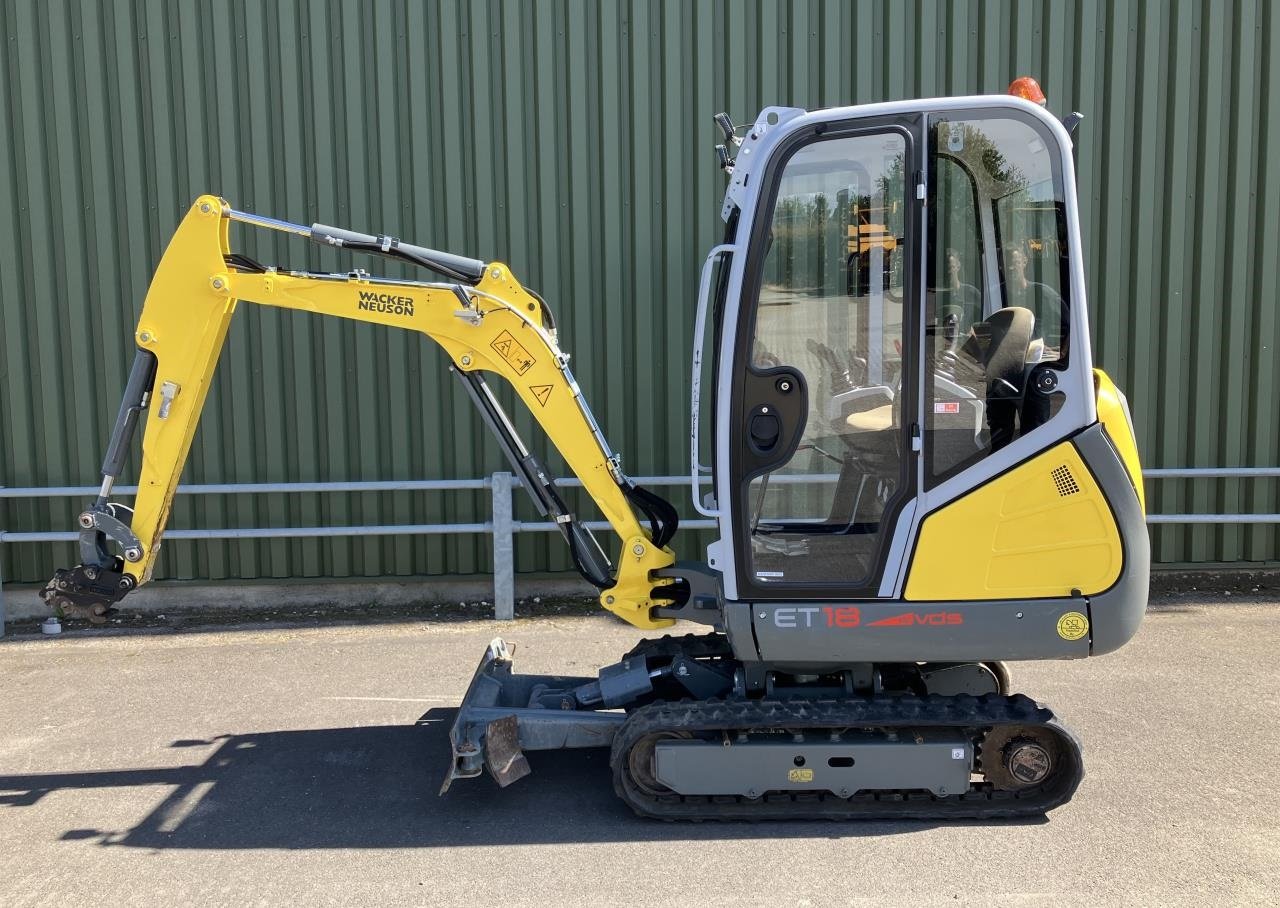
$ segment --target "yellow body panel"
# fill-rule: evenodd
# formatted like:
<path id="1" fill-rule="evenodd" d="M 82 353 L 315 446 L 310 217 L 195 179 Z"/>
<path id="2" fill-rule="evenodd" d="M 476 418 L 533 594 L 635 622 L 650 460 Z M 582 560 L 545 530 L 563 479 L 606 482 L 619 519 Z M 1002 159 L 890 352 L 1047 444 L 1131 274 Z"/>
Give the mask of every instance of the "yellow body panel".
<path id="1" fill-rule="evenodd" d="M 185 462 L 228 327 L 238 300 L 416 330 L 442 345 L 458 370 L 494 372 L 512 385 L 623 542 L 614 585 L 601 594 L 601 604 L 634 625 L 648 629 L 673 625 L 673 619 L 652 617 L 651 589 L 671 581 L 652 579 L 651 572 L 675 562 L 671 549 L 653 545 L 649 532 L 638 521 L 614 477 L 611 461 L 579 400 L 579 388 L 562 366 L 568 361 L 544 326 L 541 307 L 501 263 L 488 263 L 481 281 L 467 292 L 472 310 L 461 313 L 462 303 L 452 286 L 380 281 L 360 274 L 323 276 L 279 272 L 245 273 L 226 267 L 223 257 L 229 250 L 227 202 L 213 196 L 201 196 L 180 224 L 156 270 L 136 331 L 137 345 L 157 355 L 157 372 L 143 440 L 143 461 L 131 528 L 142 544 L 142 557 L 125 568 L 141 582 L 149 581 L 181 470 Z M 171 391 L 167 415 L 160 417 L 155 405 L 166 383 Z"/>
<path id="2" fill-rule="evenodd" d="M 1119 453 L 1137 493 L 1142 511 L 1145 515 L 1145 491 L 1137 445 L 1122 394 L 1109 377 L 1101 369 L 1095 369 L 1096 406 L 1098 418 Z"/>
<path id="3" fill-rule="evenodd" d="M 1077 589 L 1087 595 L 1111 588 L 1122 570 L 1123 551 L 1118 529 L 1102 492 L 1072 443 L 1063 442 L 947 505 L 924 519 L 908 576 L 905 599 L 912 600 L 968 600 L 1063 597 Z"/>

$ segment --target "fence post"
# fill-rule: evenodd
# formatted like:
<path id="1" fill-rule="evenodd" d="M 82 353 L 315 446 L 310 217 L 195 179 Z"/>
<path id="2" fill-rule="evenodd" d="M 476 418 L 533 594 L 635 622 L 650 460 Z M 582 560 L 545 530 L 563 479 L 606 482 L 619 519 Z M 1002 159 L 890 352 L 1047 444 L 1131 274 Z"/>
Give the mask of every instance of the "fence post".
<path id="1" fill-rule="evenodd" d="M 496 472 L 491 476 L 494 590 L 494 618 L 500 620 L 510 620 L 514 618 L 514 530 L 512 496 L 513 474 L 506 472 Z"/>
<path id="2" fill-rule="evenodd" d="M 0 557 L 0 637 L 5 636 L 7 614 L 3 588 L 3 576 L 2 557 Z M 2 555 L 3 543 L 3 529 L 0 527 L 0 555 Z M 0 485 L 0 489 L 5 488 Z"/>

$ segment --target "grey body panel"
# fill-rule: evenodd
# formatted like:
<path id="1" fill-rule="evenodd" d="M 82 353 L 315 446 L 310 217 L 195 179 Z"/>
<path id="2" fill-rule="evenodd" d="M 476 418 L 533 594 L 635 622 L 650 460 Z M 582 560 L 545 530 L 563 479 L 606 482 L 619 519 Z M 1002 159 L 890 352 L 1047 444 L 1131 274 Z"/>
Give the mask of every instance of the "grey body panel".
<path id="1" fill-rule="evenodd" d="M 751 741 L 724 746 L 719 741 L 675 740 L 659 741 L 655 746 L 655 775 L 658 780 L 682 795 L 736 795 L 755 797 L 769 791 L 827 791 L 846 797 L 860 791 L 909 790 L 926 789 L 937 795 L 963 793 L 969 786 L 974 751 L 963 735 L 945 731 L 921 730 L 919 743 L 909 734 L 894 742 L 884 737 L 867 735 L 836 743 L 826 737 L 798 742 L 781 740 Z"/>
<path id="2" fill-rule="evenodd" d="M 1100 424 L 1096 423 L 1071 439 L 1111 505 L 1125 554 L 1119 580 L 1103 594 L 1046 599 L 939 602 L 868 600 L 831 605 L 816 602 L 754 603 L 750 608 L 753 636 L 759 660 L 783 667 L 817 669 L 858 662 L 949 661 L 1004 661 L 1082 658 L 1115 650 L 1134 636 L 1147 605 L 1150 565 L 1149 541 L 1142 509 L 1123 462 Z M 1091 633 L 1078 640 L 1065 640 L 1058 632 L 1058 619 L 1071 611 L 1087 615 Z M 839 622 L 829 609 L 857 609 L 857 619 Z M 894 618 L 901 623 L 876 624 Z M 735 641 L 735 655 L 744 656 Z"/>
<path id="3" fill-rule="evenodd" d="M 1151 560 L 1149 535 L 1141 504 L 1122 460 L 1100 423 L 1084 431 L 1074 439 L 1075 445 L 1109 502 L 1123 544 L 1124 560 L 1120 577 L 1108 591 L 1090 596 L 1091 655 L 1100 655 L 1114 651 L 1131 639 L 1140 625 L 1148 604 Z"/>
<path id="4" fill-rule="evenodd" d="M 857 662 L 974 661 L 1072 659 L 1090 656 L 1088 636 L 1075 641 L 1064 640 L 1057 631 L 1058 620 L 1070 611 L 1087 614 L 1088 602 L 1080 596 L 1055 599 L 946 602 L 862 601 L 842 606 L 825 606 L 819 603 L 756 603 L 751 610 L 760 660 L 796 671 L 830 669 Z M 827 609 L 857 608 L 857 623 L 853 626 L 829 625 Z M 903 623 L 876 624 L 894 619 Z"/>
<path id="5" fill-rule="evenodd" d="M 751 662 L 760 660 L 754 633 L 751 603 L 739 602 L 724 602 L 722 606 L 724 629 L 733 649 L 734 656 L 739 660 Z"/>

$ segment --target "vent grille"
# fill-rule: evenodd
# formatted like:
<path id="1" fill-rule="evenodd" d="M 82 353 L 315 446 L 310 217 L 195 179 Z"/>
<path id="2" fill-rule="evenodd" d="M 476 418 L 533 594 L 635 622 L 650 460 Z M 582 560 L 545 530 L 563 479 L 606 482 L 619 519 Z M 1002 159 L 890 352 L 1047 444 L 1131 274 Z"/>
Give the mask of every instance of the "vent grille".
<path id="1" fill-rule="evenodd" d="M 1080 488 L 1072 474 L 1066 465 L 1062 465 L 1052 471 L 1051 475 L 1060 496 L 1065 497 L 1079 492 Z"/>

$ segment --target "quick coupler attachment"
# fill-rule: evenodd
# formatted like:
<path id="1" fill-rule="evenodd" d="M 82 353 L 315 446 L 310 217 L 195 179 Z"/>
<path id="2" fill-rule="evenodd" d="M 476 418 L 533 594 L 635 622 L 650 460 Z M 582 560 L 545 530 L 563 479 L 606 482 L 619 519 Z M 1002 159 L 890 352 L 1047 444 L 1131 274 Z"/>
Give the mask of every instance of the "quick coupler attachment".
<path id="1" fill-rule="evenodd" d="M 137 586 L 136 576 L 125 572 L 126 562 L 138 562 L 144 557 L 145 549 L 130 528 L 132 510 L 126 506 L 109 502 L 93 504 L 79 515 L 80 532 L 79 537 L 81 564 L 71 569 L 59 569 L 41 591 L 41 597 L 59 617 L 82 618 L 101 625 L 115 611 L 114 604 Z M 123 558 L 109 552 L 108 542 L 118 545 L 124 554 Z"/>
<path id="2" fill-rule="evenodd" d="M 41 591 L 41 599 L 60 617 L 65 617 L 86 619 L 96 624 L 103 624 L 116 610 L 113 605 L 136 587 L 136 579 L 123 571 L 123 559 L 114 558 L 109 565 L 83 564 L 70 569 L 59 569 Z"/>

